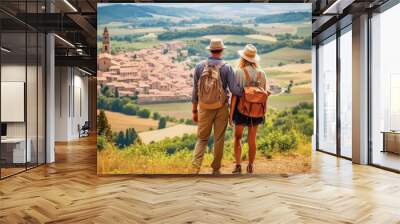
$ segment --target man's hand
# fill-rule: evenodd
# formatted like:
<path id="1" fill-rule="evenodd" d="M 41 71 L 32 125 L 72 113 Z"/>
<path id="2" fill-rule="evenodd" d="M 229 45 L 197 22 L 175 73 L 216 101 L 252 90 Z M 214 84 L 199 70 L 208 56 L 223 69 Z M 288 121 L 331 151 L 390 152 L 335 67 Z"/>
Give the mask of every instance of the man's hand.
<path id="1" fill-rule="evenodd" d="M 198 112 L 193 112 L 192 115 L 192 119 L 194 123 L 197 123 L 198 121 Z"/>
<path id="2" fill-rule="evenodd" d="M 199 122 L 198 121 L 198 104 L 196 103 L 192 103 L 192 121 L 195 123 Z"/>

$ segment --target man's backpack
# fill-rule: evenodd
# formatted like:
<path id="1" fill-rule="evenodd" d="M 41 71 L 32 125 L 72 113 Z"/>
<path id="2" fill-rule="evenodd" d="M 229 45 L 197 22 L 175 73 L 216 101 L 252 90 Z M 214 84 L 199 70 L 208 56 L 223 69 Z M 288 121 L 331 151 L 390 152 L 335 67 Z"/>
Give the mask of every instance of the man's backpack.
<path id="1" fill-rule="evenodd" d="M 208 61 L 204 61 L 204 68 L 198 82 L 198 87 L 199 107 L 202 109 L 217 109 L 222 107 L 226 103 L 227 97 L 223 87 L 220 75 L 220 71 L 221 67 L 226 63 L 222 62 L 216 65 L 212 64 Z"/>
<path id="2" fill-rule="evenodd" d="M 239 101 L 238 107 L 238 111 L 242 114 L 254 118 L 259 118 L 264 117 L 267 111 L 267 101 L 270 93 L 264 90 L 264 87 L 261 87 L 259 81 L 261 74 L 258 70 L 256 80 L 251 80 L 248 72 L 246 68 L 243 68 L 245 75 L 246 86 L 244 87 L 244 91 Z"/>

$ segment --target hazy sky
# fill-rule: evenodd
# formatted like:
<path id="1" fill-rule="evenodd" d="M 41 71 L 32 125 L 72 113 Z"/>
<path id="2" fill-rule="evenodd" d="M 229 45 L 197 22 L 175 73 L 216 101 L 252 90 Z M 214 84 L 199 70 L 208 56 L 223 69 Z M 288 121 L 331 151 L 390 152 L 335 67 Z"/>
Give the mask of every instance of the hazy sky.
<path id="1" fill-rule="evenodd" d="M 101 7 L 106 5 L 115 4 L 129 4 L 144 5 L 148 5 L 168 7 L 180 7 L 193 8 L 195 9 L 200 7 L 204 9 L 205 6 L 211 7 L 215 10 L 217 7 L 222 9 L 226 7 L 233 8 L 241 9 L 248 8 L 253 8 L 259 10 L 265 10 L 266 13 L 272 13 L 292 11 L 300 11 L 311 10 L 311 3 L 103 3 L 105 4 L 99 3 L 98 6 Z"/>

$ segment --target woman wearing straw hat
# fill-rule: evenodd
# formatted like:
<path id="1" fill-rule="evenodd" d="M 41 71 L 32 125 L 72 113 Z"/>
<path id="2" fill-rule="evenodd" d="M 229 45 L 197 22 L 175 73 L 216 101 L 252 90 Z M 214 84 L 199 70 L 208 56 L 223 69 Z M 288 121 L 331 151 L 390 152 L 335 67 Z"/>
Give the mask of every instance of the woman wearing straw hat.
<path id="1" fill-rule="evenodd" d="M 236 164 L 232 173 L 241 173 L 241 156 L 242 152 L 241 141 L 243 134 L 244 127 L 248 127 L 249 162 L 247 168 L 247 173 L 253 173 L 253 165 L 256 153 L 256 134 L 258 125 L 264 123 L 264 117 L 250 117 L 243 114 L 238 111 L 238 106 L 240 99 L 238 96 L 232 96 L 230 115 L 230 124 L 235 124 L 234 133 L 234 155 Z M 235 74 L 235 77 L 241 88 L 248 86 L 250 82 L 256 82 L 258 86 L 267 91 L 267 84 L 265 72 L 258 67 L 259 58 L 256 47 L 251 44 L 247 44 L 243 50 L 239 50 L 238 53 L 240 56 Z"/>

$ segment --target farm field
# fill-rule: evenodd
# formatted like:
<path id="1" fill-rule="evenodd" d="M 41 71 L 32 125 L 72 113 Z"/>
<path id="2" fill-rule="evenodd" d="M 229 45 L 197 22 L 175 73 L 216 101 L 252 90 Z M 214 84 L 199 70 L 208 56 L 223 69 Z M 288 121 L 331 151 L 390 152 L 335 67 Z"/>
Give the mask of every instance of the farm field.
<path id="1" fill-rule="evenodd" d="M 156 40 L 153 40 L 149 41 L 139 41 L 135 42 L 119 41 L 112 41 L 112 43 L 113 49 L 117 50 L 122 49 L 128 51 L 133 51 L 148 48 L 152 48 L 158 45 L 160 42 Z"/>
<path id="2" fill-rule="evenodd" d="M 292 94 L 286 95 L 284 94 L 276 96 L 270 96 L 268 105 L 270 108 L 274 108 L 280 110 L 280 109 L 289 108 L 296 106 L 300 102 L 305 102 L 312 103 L 313 101 L 313 96 L 311 92 L 304 94 Z"/>
<path id="3" fill-rule="evenodd" d="M 262 40 L 270 42 L 275 42 L 278 40 L 275 37 L 268 35 L 252 34 L 250 35 L 246 35 L 245 37 L 253 39 Z"/>
<path id="4" fill-rule="evenodd" d="M 191 119 L 192 103 L 190 102 L 180 102 L 178 103 L 172 103 L 152 104 L 147 104 L 141 105 L 141 107 L 149 109 L 152 111 L 156 111 L 160 113 L 161 115 L 166 116 L 174 117 L 178 119 L 184 118 L 185 119 Z"/>
<path id="5" fill-rule="evenodd" d="M 174 126 L 162 129 L 155 130 L 138 133 L 143 143 L 147 144 L 153 142 L 159 141 L 164 139 L 166 138 L 181 137 L 185 134 L 193 134 L 197 133 L 197 126 L 193 125 L 191 125 L 179 124 Z"/>
<path id="6" fill-rule="evenodd" d="M 311 74 L 307 73 L 287 73 L 289 74 L 284 74 L 271 77 L 270 76 L 270 80 L 272 80 L 277 83 L 281 85 L 288 85 L 291 80 L 295 83 L 293 84 L 303 84 L 310 83 L 311 81 Z M 311 93 L 311 90 L 310 91 Z"/>
<path id="7" fill-rule="evenodd" d="M 266 54 L 261 54 L 260 57 L 260 63 L 263 68 L 270 66 L 270 67 L 277 66 L 281 62 L 285 64 L 290 64 L 298 62 L 302 60 L 303 59 L 305 63 L 311 63 L 311 51 L 309 50 L 297 49 L 286 47 L 271 52 Z"/>
<path id="8" fill-rule="evenodd" d="M 307 25 L 300 26 L 297 28 L 297 32 L 296 34 L 300 36 L 305 37 L 309 35 L 310 35 L 311 31 L 312 31 L 310 26 L 306 24 Z"/>
<path id="9" fill-rule="evenodd" d="M 256 29 L 262 33 L 265 34 L 269 34 L 274 35 L 279 34 L 283 34 L 287 33 L 294 34 L 297 32 L 297 28 L 294 24 L 278 23 L 272 23 L 268 24 L 246 24 L 243 26 Z"/>
<path id="10" fill-rule="evenodd" d="M 157 120 L 141 118 L 137 116 L 126 115 L 121 113 L 113 112 L 109 111 L 105 111 L 105 113 L 113 131 L 115 132 L 124 131 L 129 128 L 135 128 L 136 131 L 139 132 L 149 131 L 152 127 L 152 129 L 157 129 L 158 127 L 158 122 Z M 171 123 L 167 123 L 167 127 L 173 126 L 175 124 Z"/>
<path id="11" fill-rule="evenodd" d="M 280 63 L 287 64 L 296 64 L 302 60 L 304 60 L 305 64 L 309 65 L 310 62 L 311 64 L 311 52 L 308 50 L 298 49 L 286 47 L 284 47 L 268 53 L 262 54 L 260 54 L 260 66 L 268 71 L 268 67 L 280 67 L 278 66 Z M 237 59 L 233 60 L 228 60 L 226 61 L 232 65 L 236 65 L 237 61 Z M 239 46 L 237 49 L 241 49 Z"/>
<path id="12" fill-rule="evenodd" d="M 277 109 L 281 109 L 288 108 L 292 107 L 296 105 L 300 102 L 313 102 L 313 97 L 311 91 L 311 85 L 306 86 L 300 85 L 302 86 L 297 86 L 293 87 L 293 90 L 302 88 L 303 86 L 303 90 L 297 90 L 296 94 L 272 96 L 269 99 L 269 107 Z M 155 104 L 141 105 L 141 107 L 147 108 L 153 111 L 158 111 L 161 115 L 166 116 L 172 116 L 177 118 L 192 119 L 191 109 L 192 110 L 192 102 L 182 102 L 180 103 L 171 103 Z M 304 88 L 308 88 L 308 92 L 304 89 Z"/>
<path id="13" fill-rule="evenodd" d="M 309 83 L 308 83 L 300 85 L 294 86 L 292 89 L 292 94 L 305 94 L 310 93 L 311 88 L 312 90 L 312 86 L 311 82 Z"/>
<path id="14" fill-rule="evenodd" d="M 164 32 L 165 30 L 164 28 L 160 27 L 139 28 L 124 28 L 109 26 L 107 23 L 107 27 L 110 28 L 111 28 L 113 35 L 117 36 L 118 35 L 126 35 L 144 33 L 157 33 Z M 97 34 L 100 35 L 101 35 L 103 30 L 105 26 L 99 26 L 99 27 L 97 30 Z"/>
<path id="15" fill-rule="evenodd" d="M 241 35 L 207 35 L 202 37 L 202 38 L 207 39 L 218 38 L 222 39 L 225 43 L 229 45 L 229 42 L 241 43 L 244 45 L 248 43 L 268 44 L 276 41 L 276 38 L 275 38 L 271 36 L 263 35 L 247 35 L 245 36 Z"/>
<path id="16" fill-rule="evenodd" d="M 306 63 L 302 64 L 287 64 L 282 66 L 268 67 L 267 70 L 269 72 L 276 72 L 274 71 L 280 72 L 297 73 L 295 72 L 310 73 L 311 75 L 311 71 L 312 67 L 311 63 Z"/>

